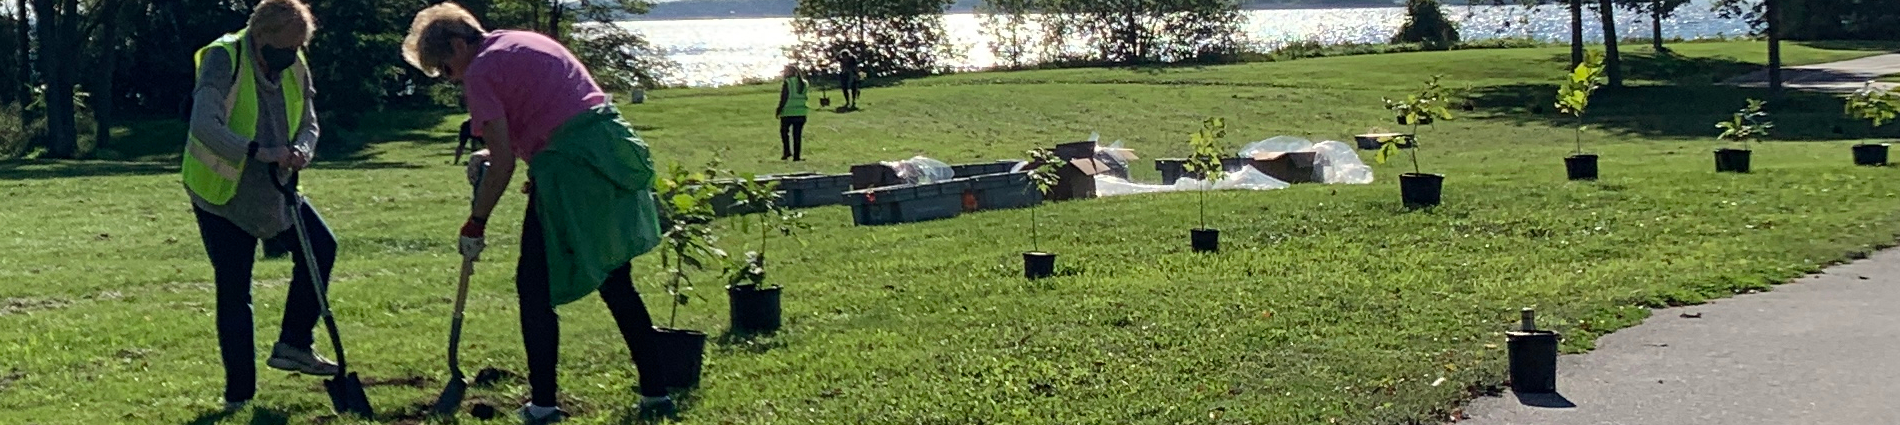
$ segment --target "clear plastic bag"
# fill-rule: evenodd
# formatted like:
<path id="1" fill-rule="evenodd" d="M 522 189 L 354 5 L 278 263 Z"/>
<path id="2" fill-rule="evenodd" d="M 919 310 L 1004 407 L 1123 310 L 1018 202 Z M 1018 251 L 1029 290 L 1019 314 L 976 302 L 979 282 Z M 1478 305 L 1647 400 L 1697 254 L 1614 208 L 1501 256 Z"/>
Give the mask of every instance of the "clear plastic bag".
<path id="1" fill-rule="evenodd" d="M 1373 172 L 1350 146 L 1337 141 L 1324 141 L 1317 144 L 1302 138 L 1290 136 L 1278 136 L 1265 140 L 1247 144 L 1238 152 L 1241 157 L 1249 157 L 1258 152 L 1313 152 L 1317 154 L 1317 165 L 1323 171 L 1322 184 L 1368 184 L 1373 182 Z"/>
<path id="2" fill-rule="evenodd" d="M 917 156 L 907 160 L 880 163 L 892 168 L 900 179 L 904 180 L 908 184 L 925 184 L 948 180 L 954 177 L 954 172 L 949 164 L 922 156 Z"/>
<path id="3" fill-rule="evenodd" d="M 1250 167 L 1239 171 L 1228 173 L 1220 180 L 1216 181 L 1210 186 L 1203 185 L 1202 181 L 1189 177 L 1182 177 L 1171 185 L 1162 185 L 1135 183 L 1113 176 L 1099 175 L 1095 177 L 1097 195 L 1105 197 L 1135 194 L 1207 190 L 1271 190 L 1287 188 L 1290 184 L 1267 175 Z"/>

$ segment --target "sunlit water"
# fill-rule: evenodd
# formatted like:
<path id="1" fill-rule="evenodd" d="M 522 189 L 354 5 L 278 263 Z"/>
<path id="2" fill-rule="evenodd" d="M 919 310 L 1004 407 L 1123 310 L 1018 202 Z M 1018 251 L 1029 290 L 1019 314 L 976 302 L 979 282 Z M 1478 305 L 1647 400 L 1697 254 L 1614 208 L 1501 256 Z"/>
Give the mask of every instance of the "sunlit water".
<path id="1" fill-rule="evenodd" d="M 788 18 L 659 21 L 629 21 L 620 24 L 642 32 L 683 68 L 667 83 L 706 86 L 736 84 L 748 78 L 764 78 L 775 74 L 785 63 L 785 50 L 796 42 Z M 1292 42 L 1308 40 L 1330 44 L 1386 42 L 1404 22 L 1404 9 L 1395 7 L 1247 11 L 1246 30 L 1255 48 L 1266 50 Z M 1463 39 L 1528 38 L 1555 41 L 1568 40 L 1568 12 L 1563 6 L 1542 6 L 1532 9 L 1516 6 L 1447 6 L 1446 13 L 1459 22 Z M 1745 36 L 1747 25 L 1738 19 L 1725 19 L 1710 11 L 1709 0 L 1699 0 L 1678 10 L 1676 16 L 1664 20 L 1663 31 L 1666 39 L 1689 39 Z M 997 61 L 980 29 L 981 20 L 977 15 L 960 14 L 945 16 L 945 27 L 964 56 L 945 65 L 955 68 L 972 69 L 994 66 Z M 1619 9 L 1617 29 L 1624 38 L 1648 38 L 1652 31 L 1648 16 Z M 1593 12 L 1586 9 L 1586 38 L 1600 41 L 1602 30 Z"/>

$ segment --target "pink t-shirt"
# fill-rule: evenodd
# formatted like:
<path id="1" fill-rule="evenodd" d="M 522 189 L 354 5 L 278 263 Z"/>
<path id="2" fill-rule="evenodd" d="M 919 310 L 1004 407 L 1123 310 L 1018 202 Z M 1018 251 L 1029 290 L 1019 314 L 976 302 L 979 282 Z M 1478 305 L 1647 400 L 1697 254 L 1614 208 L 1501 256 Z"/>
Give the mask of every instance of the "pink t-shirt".
<path id="1" fill-rule="evenodd" d="M 484 124 L 497 119 L 505 119 L 509 127 L 508 137 L 514 153 L 524 161 L 531 161 L 531 157 L 545 148 L 553 131 L 570 119 L 594 107 L 607 102 L 607 97 L 576 57 L 557 41 L 538 33 L 519 31 L 500 30 L 489 33 L 463 76 L 465 94 L 474 134 L 480 138 Z"/>

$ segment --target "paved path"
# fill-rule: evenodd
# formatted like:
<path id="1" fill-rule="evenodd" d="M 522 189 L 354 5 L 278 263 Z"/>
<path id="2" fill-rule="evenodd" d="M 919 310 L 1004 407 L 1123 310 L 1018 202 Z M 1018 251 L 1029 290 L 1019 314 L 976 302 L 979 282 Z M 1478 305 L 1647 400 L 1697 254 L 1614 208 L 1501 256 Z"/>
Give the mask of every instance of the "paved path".
<path id="1" fill-rule="evenodd" d="M 1843 93 L 1861 89 L 1867 81 L 1886 75 L 1900 74 L 1900 53 L 1873 56 L 1845 61 L 1783 68 L 1784 87 L 1793 89 Z M 1767 72 L 1764 70 L 1731 79 L 1726 84 L 1748 87 L 1767 87 Z M 1877 82 L 1876 87 L 1890 89 L 1900 85 L 1895 83 Z"/>
<path id="2" fill-rule="evenodd" d="M 1643 324 L 1606 335 L 1592 353 L 1559 358 L 1558 397 L 1517 396 L 1508 392 L 1502 397 L 1480 397 L 1464 409 L 1469 418 L 1458 424 L 1617 425 L 1900 424 L 1900 250 L 1892 250 L 1775 288 L 1770 292 L 1718 300 L 1708 305 L 1658 310 Z"/>

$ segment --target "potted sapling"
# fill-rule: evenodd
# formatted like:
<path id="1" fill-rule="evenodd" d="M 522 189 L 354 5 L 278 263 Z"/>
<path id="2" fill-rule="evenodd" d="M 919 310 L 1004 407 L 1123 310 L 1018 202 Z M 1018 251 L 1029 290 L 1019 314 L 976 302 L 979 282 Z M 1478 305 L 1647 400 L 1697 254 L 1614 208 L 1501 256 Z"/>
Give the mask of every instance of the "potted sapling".
<path id="1" fill-rule="evenodd" d="M 1866 86 L 1847 97 L 1845 109 L 1849 117 L 1870 121 L 1873 127 L 1877 129 L 1900 116 L 1900 86 L 1887 90 L 1879 90 L 1870 81 Z M 1876 166 L 1888 165 L 1889 145 L 1885 143 L 1862 143 L 1851 147 L 1855 165 Z"/>
<path id="2" fill-rule="evenodd" d="M 1715 151 L 1716 172 L 1750 173 L 1751 155 L 1750 142 L 1759 142 L 1774 125 L 1767 118 L 1768 114 L 1764 110 L 1765 102 L 1757 99 L 1748 99 L 1745 107 L 1732 115 L 1729 120 L 1717 122 L 1715 126 L 1723 131 L 1718 135 L 1719 139 L 1739 144 L 1740 149 L 1724 147 Z"/>
<path id="3" fill-rule="evenodd" d="M 1395 115 L 1398 121 L 1410 125 L 1412 130 L 1409 134 L 1393 135 L 1383 135 L 1377 140 L 1381 145 L 1375 156 L 1377 163 L 1384 164 L 1403 148 L 1409 151 L 1414 171 L 1400 175 L 1400 183 L 1403 203 L 1409 207 L 1428 207 L 1440 204 L 1444 177 L 1440 175 L 1422 173 L 1418 161 L 1419 142 L 1416 135 L 1418 127 L 1422 122 L 1451 120 L 1453 117 L 1447 106 L 1449 102 L 1449 95 L 1439 82 L 1442 76 L 1433 76 L 1419 93 L 1408 95 L 1403 99 L 1383 98 L 1384 106 Z"/>
<path id="4" fill-rule="evenodd" d="M 667 327 L 654 327 L 655 360 L 667 386 L 679 388 L 690 388 L 697 385 L 703 365 L 706 336 L 703 332 L 676 328 L 677 312 L 693 298 L 688 293 L 693 290 L 692 274 L 704 270 L 707 263 L 723 262 L 727 254 L 714 246 L 716 238 L 710 227 L 715 216 L 712 200 L 728 189 L 713 181 L 720 174 L 716 162 L 705 170 L 695 172 L 677 164 L 656 180 L 656 194 L 659 207 L 662 235 L 660 249 L 664 286 L 672 301 Z"/>
<path id="5" fill-rule="evenodd" d="M 1202 128 L 1190 136 L 1189 142 L 1194 153 L 1183 163 L 1187 171 L 1200 176 L 1202 186 L 1199 212 L 1200 226 L 1190 230 L 1190 242 L 1194 252 L 1213 252 L 1219 250 L 1219 231 L 1207 226 L 1205 208 L 1207 192 L 1211 191 L 1213 182 L 1225 173 L 1221 159 L 1225 154 L 1225 148 L 1221 145 L 1226 133 L 1223 118 L 1209 118 L 1203 122 Z"/>
<path id="6" fill-rule="evenodd" d="M 1576 118 L 1575 137 L 1576 149 L 1572 155 L 1564 159 L 1569 180 L 1596 180 L 1598 176 L 1598 156 L 1593 154 L 1585 154 L 1582 149 L 1581 136 L 1584 129 L 1584 114 L 1589 105 L 1591 95 L 1600 87 L 1604 72 L 1602 54 L 1592 50 L 1584 62 L 1577 65 L 1560 87 L 1557 94 L 1556 108 L 1563 113 L 1571 115 Z"/>
<path id="7" fill-rule="evenodd" d="M 1055 189 L 1059 181 L 1058 172 L 1065 162 L 1048 149 L 1036 149 L 1028 152 L 1030 159 L 1028 164 L 1031 183 L 1025 190 L 1036 190 L 1046 199 Z M 1056 258 L 1055 254 L 1042 251 L 1039 246 L 1038 217 L 1039 206 L 1030 206 L 1032 251 L 1023 253 L 1024 271 L 1026 279 L 1039 279 L 1053 276 Z"/>
<path id="8" fill-rule="evenodd" d="M 727 262 L 726 276 L 730 315 L 730 330 L 739 333 L 756 333 L 777 331 L 782 323 L 781 296 L 782 286 L 766 283 L 766 249 L 770 234 L 775 230 L 784 236 L 795 237 L 795 231 L 810 228 L 801 219 L 804 214 L 792 211 L 783 204 L 775 181 L 759 182 L 750 175 L 743 175 L 736 178 L 735 201 L 747 210 L 757 210 L 756 221 L 739 219 L 740 231 L 749 233 L 755 224 L 758 228 L 758 250 L 746 252 L 742 258 Z"/>

